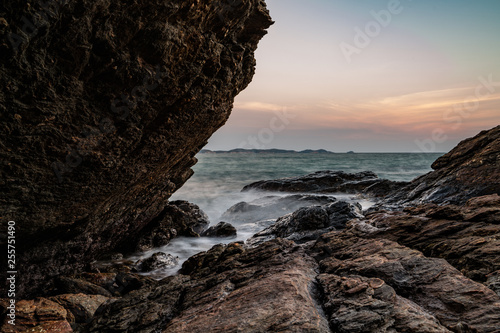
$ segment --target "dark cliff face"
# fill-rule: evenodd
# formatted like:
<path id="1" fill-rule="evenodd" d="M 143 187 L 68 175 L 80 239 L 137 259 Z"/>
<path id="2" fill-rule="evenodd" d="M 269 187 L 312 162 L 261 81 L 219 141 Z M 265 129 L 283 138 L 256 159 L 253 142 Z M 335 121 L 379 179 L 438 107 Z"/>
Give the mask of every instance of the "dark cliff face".
<path id="1" fill-rule="evenodd" d="M 27 295 L 50 276 L 80 269 L 97 255 L 112 248 L 143 228 L 162 212 L 170 195 L 192 175 L 191 166 L 196 163 L 195 155 L 206 143 L 211 134 L 224 124 L 230 113 L 234 97 L 249 84 L 254 73 L 254 53 L 258 42 L 272 23 L 264 2 L 257 0 L 222 1 L 195 0 L 175 1 L 55 0 L 44 2 L 14 0 L 0 4 L 0 188 L 1 221 L 16 220 L 19 267 L 23 280 L 19 282 L 20 292 Z"/>
<path id="2" fill-rule="evenodd" d="M 440 204 L 445 203 L 457 204 L 461 205 L 466 203 L 469 199 L 483 195 L 500 194 L 500 125 L 487 131 L 483 131 L 474 137 L 462 141 L 452 150 L 435 161 L 432 166 L 433 171 L 414 180 L 401 190 L 388 197 L 386 201 L 397 206 L 404 205 L 412 205 L 429 202 Z"/>

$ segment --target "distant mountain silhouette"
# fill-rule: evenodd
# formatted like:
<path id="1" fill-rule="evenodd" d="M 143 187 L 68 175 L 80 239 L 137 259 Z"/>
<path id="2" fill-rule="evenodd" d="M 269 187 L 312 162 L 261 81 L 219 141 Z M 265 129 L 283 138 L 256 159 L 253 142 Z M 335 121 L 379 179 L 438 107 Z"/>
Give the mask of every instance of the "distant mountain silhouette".
<path id="1" fill-rule="evenodd" d="M 226 150 L 212 150 L 204 149 L 199 152 L 203 154 L 206 153 L 217 154 L 240 153 L 286 153 L 307 154 L 333 154 L 333 152 L 322 149 L 314 150 L 310 149 L 299 151 L 294 150 L 274 149 L 250 149 L 236 148 L 238 149 Z"/>

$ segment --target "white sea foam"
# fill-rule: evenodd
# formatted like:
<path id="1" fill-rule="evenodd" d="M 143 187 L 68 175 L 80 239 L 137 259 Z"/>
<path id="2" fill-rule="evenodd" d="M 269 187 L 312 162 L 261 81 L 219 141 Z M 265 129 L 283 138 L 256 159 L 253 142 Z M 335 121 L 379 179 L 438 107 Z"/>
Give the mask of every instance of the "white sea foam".
<path id="1" fill-rule="evenodd" d="M 298 176 L 321 170 L 339 170 L 352 173 L 368 170 L 374 171 L 379 177 L 399 181 L 408 181 L 431 170 L 430 165 L 440 154 L 280 154 L 198 154 L 199 162 L 194 168 L 195 174 L 183 187 L 172 196 L 171 200 L 186 200 L 196 204 L 208 215 L 212 225 L 217 224 L 221 219 L 222 214 L 230 207 L 242 201 L 250 202 L 265 196 L 284 196 L 290 194 L 249 191 L 251 192 L 241 192 L 242 188 L 250 183 L 265 179 L 273 179 Z M 241 223 L 230 221 L 238 230 L 237 238 L 191 238 L 181 237 L 173 240 L 166 246 L 132 256 L 128 259 L 136 260 L 148 257 L 155 252 L 162 251 L 179 257 L 180 266 L 170 269 L 158 270 L 148 274 L 156 278 L 162 278 L 176 273 L 184 261 L 191 256 L 200 252 L 206 251 L 216 244 L 221 243 L 225 244 L 236 241 L 244 241 L 271 224 L 274 220 Z M 333 194 L 338 200 L 356 201 L 360 203 L 363 209 L 369 208 L 374 202 L 345 194 Z M 275 216 L 285 215 L 288 211 L 273 212 Z"/>

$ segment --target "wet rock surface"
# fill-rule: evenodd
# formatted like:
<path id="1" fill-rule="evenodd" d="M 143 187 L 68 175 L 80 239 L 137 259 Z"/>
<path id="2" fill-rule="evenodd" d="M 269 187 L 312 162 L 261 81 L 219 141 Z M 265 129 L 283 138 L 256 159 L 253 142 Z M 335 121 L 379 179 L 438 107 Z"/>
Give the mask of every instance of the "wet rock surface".
<path id="1" fill-rule="evenodd" d="M 226 221 L 233 222 L 244 222 L 248 223 L 271 219 L 276 219 L 288 213 L 291 213 L 300 208 L 315 205 L 322 205 L 334 202 L 338 199 L 330 196 L 326 196 L 302 194 L 294 194 L 296 195 L 274 196 L 267 196 L 265 195 L 261 198 L 248 202 L 241 202 L 236 204 L 231 207 L 223 214 L 221 218 Z"/>
<path id="2" fill-rule="evenodd" d="M 370 171 L 366 171 L 352 174 L 341 171 L 328 171 L 320 171 L 303 176 L 279 179 L 275 180 L 264 180 L 250 184 L 244 187 L 243 191 L 257 190 L 262 191 L 287 192 L 322 193 L 341 193 L 358 194 L 362 193 L 368 196 L 380 197 L 385 196 L 401 188 L 408 184 L 405 182 L 396 182 L 384 179 L 380 179 L 376 174 Z"/>
<path id="3" fill-rule="evenodd" d="M 150 272 L 158 269 L 175 267 L 179 263 L 179 259 L 170 254 L 167 254 L 162 252 L 158 252 L 151 255 L 149 258 L 138 260 L 134 266 L 134 270 L 138 272 Z"/>
<path id="4" fill-rule="evenodd" d="M 0 207 L 2 222 L 12 220 L 18 223 L 17 236 L 24 241 L 18 247 L 18 267 L 23 273 L 18 281 L 18 295 L 29 295 L 53 276 L 80 271 L 100 254 L 110 251 L 146 227 L 164 212 L 167 200 L 192 174 L 190 167 L 196 163 L 195 155 L 206 143 L 208 139 L 229 118 L 234 97 L 250 83 L 255 70 L 254 50 L 272 22 L 264 2 L 259 0 L 223 1 L 143 1 L 131 3 L 112 0 L 53 1 L 49 4 L 14 0 L 0 4 L 1 25 L 0 42 Z"/>
<path id="5" fill-rule="evenodd" d="M 253 236 L 247 243 L 254 245 L 259 244 L 260 242 L 269 240 L 276 237 L 285 238 L 301 243 L 316 239 L 322 234 L 332 230 L 343 229 L 349 220 L 363 217 L 360 205 L 350 203 L 343 201 L 339 201 L 325 206 L 319 206 L 303 207 L 292 213 L 279 218 L 274 224 Z"/>

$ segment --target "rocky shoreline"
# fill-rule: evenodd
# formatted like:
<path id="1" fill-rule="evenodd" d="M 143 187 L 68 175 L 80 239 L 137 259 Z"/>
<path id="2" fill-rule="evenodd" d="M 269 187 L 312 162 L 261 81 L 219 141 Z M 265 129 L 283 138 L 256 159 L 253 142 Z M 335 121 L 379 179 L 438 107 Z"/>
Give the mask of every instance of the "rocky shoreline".
<path id="1" fill-rule="evenodd" d="M 178 274 L 157 280 L 133 272 L 135 263 L 93 268 L 85 273 L 55 277 L 43 297 L 17 302 L 17 330 L 4 323 L 3 332 L 19 332 L 27 330 L 70 332 L 413 332 L 498 332 L 500 324 L 500 189 L 497 171 L 500 163 L 500 126 L 462 143 L 434 163 L 436 170 L 409 183 L 397 183 L 381 180 L 369 172 L 355 174 L 327 171 L 299 177 L 259 182 L 245 187 L 244 191 L 260 191 L 263 198 L 251 203 L 240 203 L 227 210 L 223 217 L 229 221 L 258 222 L 264 218 L 263 230 L 246 241 L 216 245 L 209 250 L 195 255 L 183 263 Z M 141 235 L 129 249 L 150 249 L 164 243 L 165 234 L 172 231 L 172 220 L 181 221 L 183 234 L 195 237 L 205 233 L 209 223 L 197 206 L 181 201 L 170 203 L 169 213 Z M 359 204 L 336 199 L 325 195 L 342 191 L 377 200 L 375 206 L 363 211 Z M 210 229 L 209 235 L 229 236 L 233 234 L 230 224 L 224 222 Z M 456 175 L 471 174 L 470 168 L 475 168 L 477 180 L 487 179 L 488 187 L 479 182 L 461 183 Z M 139 265 L 171 264 L 171 258 L 157 254 L 149 263 L 143 262 Z M 447 202 L 445 195 L 428 195 L 432 193 L 450 192 L 450 188 L 461 188 L 460 196 L 456 190 Z M 291 211 L 281 217 L 271 216 L 278 209 Z M 284 196 L 267 195 L 266 191 L 291 193 Z M 454 156 L 465 150 L 459 164 Z M 478 145 L 478 140 L 484 149 L 466 149 Z M 424 189 L 417 198 L 415 188 Z"/>
<path id="2" fill-rule="evenodd" d="M 194 203 L 167 200 L 191 177 L 196 154 L 205 146 L 210 136 L 228 120 L 235 96 L 248 86 L 255 72 L 255 49 L 273 22 L 263 0 L 211 1 L 178 0 L 126 2 L 113 0 L 11 1 L 0 3 L 0 220 L 2 227 L 14 221 L 16 245 L 14 297 L 6 292 L 6 283 L 0 287 L 0 332 L 451 332 L 499 332 L 500 321 L 500 126 L 464 141 L 433 164 L 434 171 L 407 183 L 383 180 L 370 171 L 353 174 L 325 170 L 301 177 L 262 181 L 249 185 L 242 190 L 263 193 L 259 200 L 233 205 L 213 228 L 205 215 Z M 228 241 L 180 262 L 175 256 L 155 250 L 181 237 L 218 237 Z M 261 229 L 245 242 L 233 242 L 235 220 Z M 338 200 L 337 192 L 375 201 L 375 205 L 365 210 L 354 200 Z M 147 272 L 180 266 L 179 273 L 156 281 Z M 138 261 L 126 256 L 136 251 L 153 251 L 151 258 Z M 7 249 L 7 237 L 2 230 L 0 242 Z M 2 268 L 8 256 L 1 255 Z"/>

